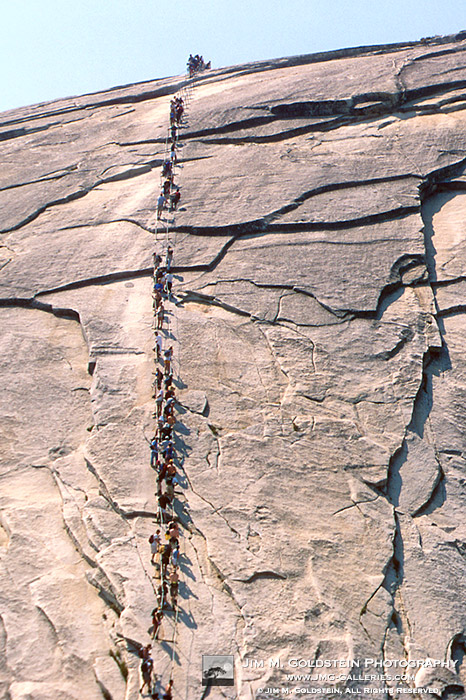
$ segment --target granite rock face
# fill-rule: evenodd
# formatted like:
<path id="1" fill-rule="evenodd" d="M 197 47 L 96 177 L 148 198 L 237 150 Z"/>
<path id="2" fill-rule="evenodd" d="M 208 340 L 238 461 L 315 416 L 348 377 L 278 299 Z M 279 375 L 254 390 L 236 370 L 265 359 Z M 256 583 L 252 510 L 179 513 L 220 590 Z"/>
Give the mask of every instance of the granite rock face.
<path id="1" fill-rule="evenodd" d="M 182 469 L 176 509 L 183 526 L 179 618 L 167 614 L 154 652 L 155 670 L 165 684 L 173 672 L 176 698 L 221 697 L 260 700 L 273 687 L 347 689 L 393 687 L 434 689 L 436 697 L 456 697 L 466 681 L 466 524 L 466 359 L 466 34 L 409 44 L 355 49 L 211 70 L 196 77 L 181 135 L 176 179 L 183 195 L 175 219 L 157 231 L 155 209 L 167 133 L 170 97 L 187 86 L 183 77 L 144 83 L 0 114 L 1 185 L 0 189 L 1 449 L 0 687 L 5 699 L 137 699 L 140 664 L 128 639 L 146 644 L 157 584 L 148 539 L 155 526 L 156 498 L 147 442 L 154 430 L 152 385 L 154 371 L 151 256 L 170 240 L 175 249 L 174 298 L 169 307 L 169 340 L 173 345 L 178 400 L 177 451 Z M 412 665 L 410 678 L 288 681 L 287 673 L 312 673 L 312 665 L 294 669 L 289 659 L 355 661 L 363 673 L 365 659 Z M 201 654 L 234 654 L 236 686 L 201 689 Z M 456 663 L 447 668 L 415 665 L 427 659 Z"/>

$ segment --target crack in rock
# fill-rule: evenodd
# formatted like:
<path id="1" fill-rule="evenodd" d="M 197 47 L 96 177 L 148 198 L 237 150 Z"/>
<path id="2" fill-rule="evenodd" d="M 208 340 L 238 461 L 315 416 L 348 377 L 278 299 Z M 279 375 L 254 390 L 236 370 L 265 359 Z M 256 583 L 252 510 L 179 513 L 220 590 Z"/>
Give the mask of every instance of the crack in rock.
<path id="1" fill-rule="evenodd" d="M 264 571 L 259 571 L 255 572 L 248 577 L 244 579 L 240 578 L 232 577 L 232 580 L 244 583 L 252 583 L 258 580 L 265 580 L 263 579 L 271 580 L 275 579 L 282 580 L 287 580 L 287 576 L 271 570 L 266 570 Z"/>
<path id="2" fill-rule="evenodd" d="M 0 298 L 0 308 L 24 308 L 42 311 L 49 313 L 59 318 L 63 318 L 81 323 L 79 313 L 74 309 L 62 307 L 58 307 L 39 301 L 34 298 L 18 298 L 13 297 L 9 298 Z"/>

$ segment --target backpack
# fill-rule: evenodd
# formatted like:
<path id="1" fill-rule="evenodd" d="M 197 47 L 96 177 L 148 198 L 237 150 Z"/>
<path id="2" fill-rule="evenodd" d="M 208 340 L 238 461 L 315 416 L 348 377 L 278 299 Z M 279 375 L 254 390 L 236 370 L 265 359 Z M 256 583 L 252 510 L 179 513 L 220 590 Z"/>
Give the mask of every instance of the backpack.
<path id="1" fill-rule="evenodd" d="M 155 541 L 155 537 L 152 533 L 149 538 L 149 543 L 151 544 Z"/>

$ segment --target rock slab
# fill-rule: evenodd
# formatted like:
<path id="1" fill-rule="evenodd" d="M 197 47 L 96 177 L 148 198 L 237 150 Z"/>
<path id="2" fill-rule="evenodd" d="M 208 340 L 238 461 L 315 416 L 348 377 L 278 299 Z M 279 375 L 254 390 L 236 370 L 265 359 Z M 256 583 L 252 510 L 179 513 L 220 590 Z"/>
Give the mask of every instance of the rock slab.
<path id="1" fill-rule="evenodd" d="M 201 654 L 234 654 L 235 686 L 221 688 L 221 697 L 262 700 L 268 688 L 289 686 L 290 659 L 444 661 L 451 670 L 420 672 L 387 685 L 433 689 L 438 697 L 453 697 L 465 682 L 465 433 L 466 427 L 465 299 L 466 35 L 462 34 L 400 45 L 371 47 L 234 66 L 197 75 L 180 137 L 177 179 L 183 197 L 167 235 L 174 248 L 174 301 L 168 310 L 178 398 L 177 450 L 182 466 L 176 513 L 183 524 L 179 620 L 167 614 L 154 656 L 156 672 L 165 681 L 174 674 L 176 697 L 201 697 Z M 131 700 L 139 695 L 138 659 L 129 640 L 146 644 L 157 583 L 147 540 L 155 525 L 155 487 L 147 443 L 154 429 L 152 383 L 154 367 L 151 259 L 167 240 L 156 227 L 155 214 L 171 96 L 187 84 L 181 76 L 6 112 L 0 115 L 0 151 L 2 156 L 0 273 L 2 490 L 0 495 L 1 617 L 1 691 L 12 700 L 34 698 Z M 351 678 L 327 682 L 329 688 L 358 690 L 363 682 Z M 382 681 L 372 678 L 363 687 L 379 688 Z M 322 682 L 307 680 L 310 691 Z"/>

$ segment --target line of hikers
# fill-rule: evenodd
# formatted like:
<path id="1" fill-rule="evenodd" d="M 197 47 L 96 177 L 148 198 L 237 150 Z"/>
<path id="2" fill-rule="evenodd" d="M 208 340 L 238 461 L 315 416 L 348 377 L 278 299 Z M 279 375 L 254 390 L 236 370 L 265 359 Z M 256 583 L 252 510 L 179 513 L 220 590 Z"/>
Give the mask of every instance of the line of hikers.
<path id="1" fill-rule="evenodd" d="M 178 130 L 181 126 L 185 109 L 183 97 L 177 96 L 170 101 L 170 136 L 171 142 L 169 155 L 164 161 L 162 167 L 162 179 L 164 180 L 160 194 L 157 200 L 157 219 L 161 219 L 163 211 L 167 208 L 171 212 L 176 210 L 180 200 L 181 196 L 180 188 L 174 183 L 174 168 L 177 163 L 177 148 Z"/>
<path id="2" fill-rule="evenodd" d="M 151 553 L 151 562 L 156 568 L 156 575 L 159 579 L 156 595 L 156 604 L 151 613 L 151 626 L 149 630 L 153 640 L 157 641 L 166 610 L 170 607 L 175 614 L 175 627 L 177 620 L 180 548 L 180 526 L 174 513 L 175 488 L 180 482 L 177 473 L 174 430 L 177 421 L 175 415 L 176 397 L 173 374 L 173 345 L 164 346 L 170 337 L 169 327 L 165 328 L 164 323 L 169 320 L 164 303 L 173 300 L 172 288 L 173 282 L 172 269 L 174 250 L 169 243 L 163 256 L 157 252 L 153 252 L 153 299 L 156 364 L 152 396 L 155 400 L 155 410 L 153 416 L 156 420 L 153 436 L 150 441 L 150 466 L 157 472 L 157 489 L 155 493 L 158 505 L 157 519 L 161 526 L 149 538 Z M 174 170 L 177 163 L 177 130 L 181 125 L 185 108 L 183 98 L 177 96 L 170 102 L 170 126 L 171 136 L 170 157 L 165 160 L 162 167 L 162 176 L 165 180 L 157 205 L 158 218 L 169 200 L 171 211 L 175 210 L 180 198 L 179 188 L 174 183 Z M 140 689 L 141 695 L 146 688 L 152 699 L 172 700 L 173 682 L 171 678 L 162 696 L 155 689 L 156 675 L 150 645 L 140 648 L 142 684 Z"/>
<path id="3" fill-rule="evenodd" d="M 172 295 L 173 275 L 171 271 L 171 265 L 173 257 L 173 248 L 169 245 L 166 252 L 165 265 L 162 267 L 162 257 L 158 254 L 154 253 L 153 258 L 154 276 L 152 297 L 153 295 L 153 306 L 156 322 L 156 331 L 162 331 L 164 327 L 164 322 L 166 318 L 164 302 L 172 299 Z M 156 344 L 157 360 L 159 360 L 162 354 L 162 337 L 160 333 L 156 334 Z M 166 352 L 167 359 L 171 359 L 167 353 Z M 158 388 L 161 389 L 161 382 Z"/>
<path id="4" fill-rule="evenodd" d="M 162 695 L 152 687 L 153 685 L 152 681 L 153 667 L 154 664 L 151 655 L 152 644 L 148 644 L 140 650 L 141 662 L 141 671 L 143 682 L 140 692 L 142 694 L 145 687 L 147 685 L 149 695 L 152 700 L 173 700 L 173 681 L 171 678 Z"/>

